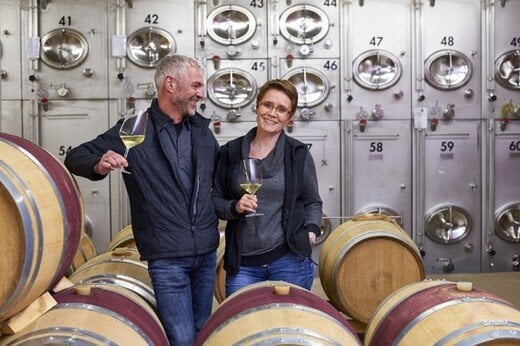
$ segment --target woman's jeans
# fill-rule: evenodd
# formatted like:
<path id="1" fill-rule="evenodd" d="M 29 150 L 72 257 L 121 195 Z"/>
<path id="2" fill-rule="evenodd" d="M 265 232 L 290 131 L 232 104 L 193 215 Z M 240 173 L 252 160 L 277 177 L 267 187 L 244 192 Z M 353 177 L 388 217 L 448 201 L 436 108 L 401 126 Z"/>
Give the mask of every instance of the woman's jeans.
<path id="1" fill-rule="evenodd" d="M 314 273 L 315 265 L 311 258 L 306 258 L 293 252 L 292 251 L 279 259 L 267 264 L 259 266 L 240 266 L 239 272 L 235 275 L 226 274 L 226 295 L 227 297 L 239 289 L 243 287 L 251 284 L 268 280 L 271 281 L 284 281 L 304 288 L 310 291 L 314 278 Z"/>
<path id="2" fill-rule="evenodd" d="M 199 256 L 181 257 L 149 261 L 148 268 L 154 291 L 159 314 L 171 345 L 194 345 L 196 333 L 200 331 L 201 327 L 211 314 L 213 302 L 214 283 L 216 271 L 216 250 L 208 254 Z"/>

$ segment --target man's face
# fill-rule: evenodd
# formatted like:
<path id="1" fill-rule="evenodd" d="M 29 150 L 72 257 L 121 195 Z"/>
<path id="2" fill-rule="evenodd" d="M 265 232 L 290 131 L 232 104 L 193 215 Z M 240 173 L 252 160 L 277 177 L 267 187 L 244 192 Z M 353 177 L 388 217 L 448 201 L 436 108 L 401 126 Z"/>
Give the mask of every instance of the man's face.
<path id="1" fill-rule="evenodd" d="M 173 102 L 181 114 L 186 114 L 193 116 L 196 110 L 198 101 L 204 97 L 204 89 L 205 85 L 203 80 L 202 71 L 196 68 L 189 68 L 184 78 L 178 82 L 177 88 L 177 92 L 174 96 Z"/>

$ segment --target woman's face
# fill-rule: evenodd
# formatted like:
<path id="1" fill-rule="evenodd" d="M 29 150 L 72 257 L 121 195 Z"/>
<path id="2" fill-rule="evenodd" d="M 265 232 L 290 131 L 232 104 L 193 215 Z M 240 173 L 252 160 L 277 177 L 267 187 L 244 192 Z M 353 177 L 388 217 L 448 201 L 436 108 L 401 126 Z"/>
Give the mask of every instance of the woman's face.
<path id="1" fill-rule="evenodd" d="M 289 97 L 282 91 L 276 89 L 272 89 L 267 91 L 262 99 L 259 103 L 256 110 L 257 116 L 257 121 L 258 129 L 267 133 L 273 134 L 280 133 L 290 119 L 291 101 Z"/>

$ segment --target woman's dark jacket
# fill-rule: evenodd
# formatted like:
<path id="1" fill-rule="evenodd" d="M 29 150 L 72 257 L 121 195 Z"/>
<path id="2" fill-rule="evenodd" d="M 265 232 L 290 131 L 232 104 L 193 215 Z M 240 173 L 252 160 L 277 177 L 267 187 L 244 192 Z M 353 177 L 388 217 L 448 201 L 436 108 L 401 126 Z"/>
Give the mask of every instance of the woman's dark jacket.
<path id="1" fill-rule="evenodd" d="M 312 231 L 319 236 L 321 231 L 319 225 L 311 224 L 305 225 L 305 218 L 304 209 L 307 203 L 317 203 L 321 206 L 321 200 L 317 192 L 312 201 L 306 201 L 302 199 L 303 166 L 306 155 L 310 155 L 307 145 L 293 138 L 285 136 L 284 159 L 285 185 L 282 215 L 282 227 L 285 233 L 287 243 L 291 251 L 306 257 L 311 257 L 312 251 L 309 240 L 308 232 Z M 240 266 L 243 222 L 244 218 L 236 212 L 235 206 L 240 196 L 234 196 L 230 188 L 239 178 L 239 164 L 242 158 L 242 142 L 245 137 L 240 137 L 229 142 L 221 147 L 219 161 L 215 177 L 213 199 L 217 213 L 220 219 L 228 220 L 226 225 L 225 240 L 224 269 L 231 274 L 237 274 Z"/>
<path id="2" fill-rule="evenodd" d="M 193 172 L 193 189 L 192 198 L 188 201 L 181 187 L 177 172 L 172 167 L 172 154 L 164 140 L 165 136 L 158 135 L 171 120 L 159 111 L 155 100 L 148 110 L 150 114 L 144 142 L 129 151 L 128 158 L 130 174 L 122 174 L 130 203 L 132 228 L 137 247 L 143 260 L 189 256 L 205 254 L 217 248 L 219 242 L 218 221 L 211 198 L 211 192 L 214 173 L 218 156 L 218 143 L 209 128 L 209 120 L 197 113 L 189 118 L 191 133 Z M 93 180 L 100 180 L 107 177 L 94 173 L 93 168 L 106 151 L 110 150 L 123 154 L 125 149 L 118 135 L 121 120 L 116 125 L 96 138 L 73 149 L 66 156 L 65 165 L 74 174 Z"/>

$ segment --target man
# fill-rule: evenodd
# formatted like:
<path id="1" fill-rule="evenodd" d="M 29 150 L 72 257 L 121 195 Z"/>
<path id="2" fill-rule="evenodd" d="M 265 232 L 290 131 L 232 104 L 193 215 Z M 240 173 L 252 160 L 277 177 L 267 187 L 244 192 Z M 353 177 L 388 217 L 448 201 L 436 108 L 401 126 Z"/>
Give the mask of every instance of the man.
<path id="1" fill-rule="evenodd" d="M 96 138 L 73 149 L 66 155 L 65 164 L 72 173 L 93 180 L 104 179 L 111 170 L 125 168 L 132 174 L 122 174 L 130 201 L 132 227 L 136 244 L 143 260 L 147 261 L 159 313 L 171 345 L 190 345 L 194 343 L 195 336 L 211 313 L 216 261 L 216 249 L 219 242 L 218 221 L 211 199 L 212 182 L 218 153 L 218 143 L 209 128 L 209 121 L 196 111 L 197 102 L 204 97 L 204 83 L 201 65 L 195 59 L 179 55 L 164 57 L 157 65 L 155 79 L 158 93 L 148 109 L 149 117 L 144 141 L 130 150 L 127 159 L 122 156 L 125 148 L 118 135 L 121 122 Z"/>

